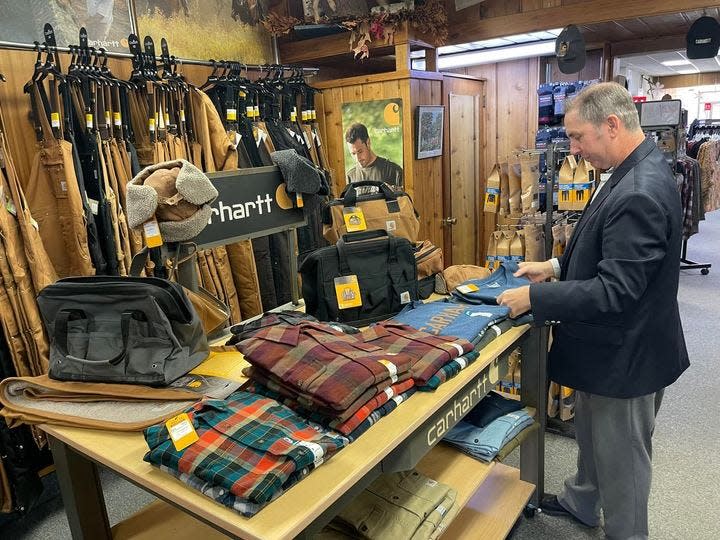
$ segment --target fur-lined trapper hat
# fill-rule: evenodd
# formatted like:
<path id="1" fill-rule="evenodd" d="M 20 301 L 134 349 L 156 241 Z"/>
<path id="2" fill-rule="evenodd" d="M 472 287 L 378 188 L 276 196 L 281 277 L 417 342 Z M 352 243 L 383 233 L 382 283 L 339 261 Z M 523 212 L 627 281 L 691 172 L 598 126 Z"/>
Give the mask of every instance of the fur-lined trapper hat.
<path id="1" fill-rule="evenodd" d="M 132 228 L 138 228 L 154 216 L 157 220 L 164 240 L 172 242 L 187 241 L 196 237 L 206 226 L 211 216 L 211 209 L 209 205 L 219 194 L 205 174 L 186 160 L 174 160 L 151 165 L 143 170 L 127 184 L 127 211 L 128 225 Z"/>

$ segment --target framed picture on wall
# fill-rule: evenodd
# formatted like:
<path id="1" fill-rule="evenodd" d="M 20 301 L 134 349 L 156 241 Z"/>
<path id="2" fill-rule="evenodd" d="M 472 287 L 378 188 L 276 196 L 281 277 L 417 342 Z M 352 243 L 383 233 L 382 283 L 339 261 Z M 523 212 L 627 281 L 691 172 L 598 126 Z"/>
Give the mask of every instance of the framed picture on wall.
<path id="1" fill-rule="evenodd" d="M 443 145 L 444 106 L 418 106 L 416 112 L 416 159 L 423 159 L 442 155 Z"/>

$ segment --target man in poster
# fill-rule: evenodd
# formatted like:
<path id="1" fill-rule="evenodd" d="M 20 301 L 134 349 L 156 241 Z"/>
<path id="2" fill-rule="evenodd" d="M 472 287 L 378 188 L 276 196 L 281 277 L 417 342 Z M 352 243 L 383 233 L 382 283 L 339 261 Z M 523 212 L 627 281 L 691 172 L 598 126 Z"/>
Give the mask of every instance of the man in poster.
<path id="1" fill-rule="evenodd" d="M 367 127 L 361 123 L 353 123 L 345 133 L 345 139 L 348 146 L 348 150 L 357 164 L 347 172 L 347 179 L 349 183 L 367 180 L 385 182 L 397 188 L 403 188 L 403 171 L 402 167 L 391 161 L 374 153 L 372 149 Z"/>

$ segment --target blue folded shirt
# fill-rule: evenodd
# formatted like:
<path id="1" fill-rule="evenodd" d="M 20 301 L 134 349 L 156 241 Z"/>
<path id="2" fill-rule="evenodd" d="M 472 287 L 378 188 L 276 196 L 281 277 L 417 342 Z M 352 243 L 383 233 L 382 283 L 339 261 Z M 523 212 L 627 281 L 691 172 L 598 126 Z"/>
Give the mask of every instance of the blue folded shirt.
<path id="1" fill-rule="evenodd" d="M 470 305 L 445 301 L 429 302 L 415 301 L 405 307 L 400 313 L 393 317 L 394 320 L 431 334 L 463 338 L 476 344 L 490 326 L 508 318 L 509 310 L 506 306 L 488 305 Z"/>
<path id="2" fill-rule="evenodd" d="M 480 279 L 472 279 L 465 282 L 456 288 L 452 293 L 453 298 L 465 303 L 472 304 L 493 304 L 497 305 L 497 298 L 503 291 L 531 284 L 529 279 L 525 277 L 518 278 L 513 275 L 519 268 L 516 262 L 508 261 L 504 261 L 499 268 L 486 278 Z"/>
<path id="3" fill-rule="evenodd" d="M 443 440 L 451 444 L 466 453 L 478 459 L 485 461 L 490 461 L 495 458 L 501 448 L 533 423 L 533 419 L 524 409 L 519 411 L 506 414 L 495 420 L 484 428 L 477 427 L 465 421 L 461 421 L 446 434 Z"/>

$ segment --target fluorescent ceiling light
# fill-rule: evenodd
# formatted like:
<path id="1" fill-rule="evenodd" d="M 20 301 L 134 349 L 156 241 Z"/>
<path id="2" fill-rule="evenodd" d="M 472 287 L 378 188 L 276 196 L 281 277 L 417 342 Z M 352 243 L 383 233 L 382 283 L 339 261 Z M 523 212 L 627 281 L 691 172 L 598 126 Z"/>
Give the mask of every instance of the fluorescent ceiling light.
<path id="1" fill-rule="evenodd" d="M 676 73 L 681 74 L 695 74 L 699 73 L 699 70 L 695 69 L 686 69 L 682 70 L 676 70 Z"/>
<path id="2" fill-rule="evenodd" d="M 549 39 L 553 39 L 561 33 L 562 28 L 546 30 L 545 31 L 526 34 L 521 34 L 472 42 L 464 44 L 460 44 L 451 46 L 439 47 L 437 52 L 442 55 L 455 51 L 448 50 L 454 47 L 463 47 L 472 50 L 487 48 L 492 48 L 500 46 L 509 45 L 512 43 L 535 42 Z"/>
<path id="3" fill-rule="evenodd" d="M 688 60 L 681 59 L 677 60 L 670 60 L 661 62 L 662 65 L 670 67 L 677 66 L 687 65 L 691 65 L 693 63 Z"/>
<path id="4" fill-rule="evenodd" d="M 530 44 L 498 48 L 490 50 L 483 50 L 451 55 L 438 57 L 438 69 L 446 69 L 498 62 L 516 59 L 542 56 L 555 53 L 555 41 L 553 41 L 535 42 Z"/>

